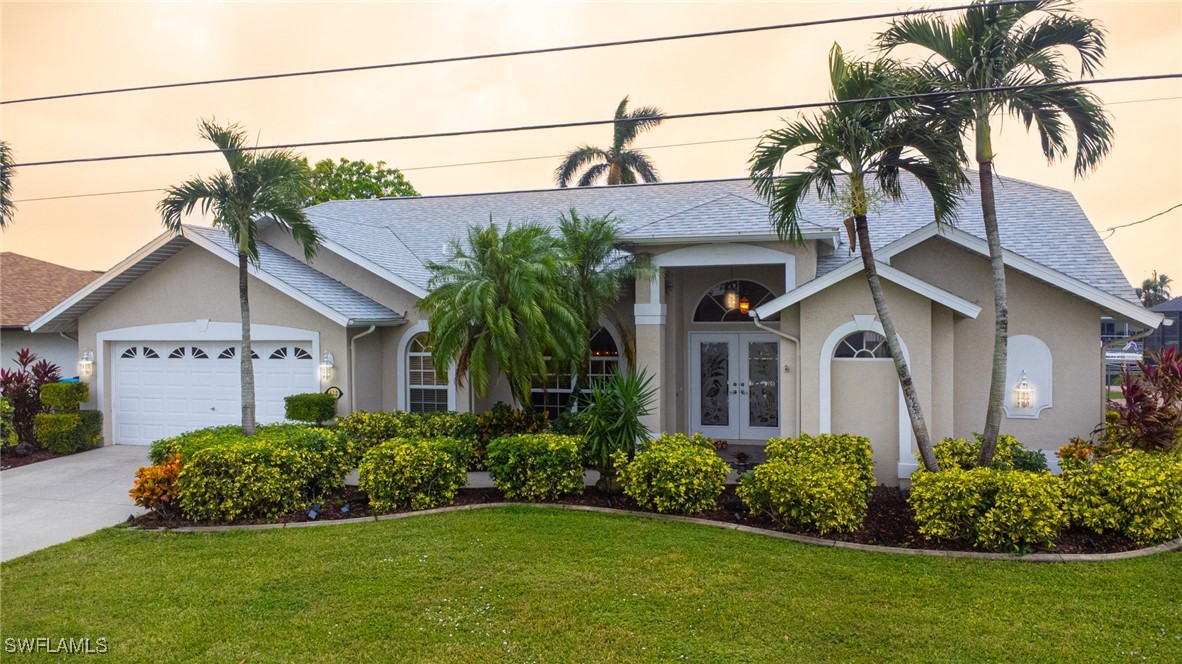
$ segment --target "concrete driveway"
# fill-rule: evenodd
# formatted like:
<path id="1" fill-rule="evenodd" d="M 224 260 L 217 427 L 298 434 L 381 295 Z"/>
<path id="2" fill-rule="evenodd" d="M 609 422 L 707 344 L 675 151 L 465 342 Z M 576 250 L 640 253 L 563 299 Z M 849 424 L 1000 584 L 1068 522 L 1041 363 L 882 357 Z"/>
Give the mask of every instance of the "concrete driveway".
<path id="1" fill-rule="evenodd" d="M 145 511 L 133 504 L 128 493 L 133 484 L 135 469 L 148 464 L 148 447 L 116 445 L 40 462 L 0 472 L 0 560 L 7 560 L 123 522 L 131 514 L 139 514 Z"/>

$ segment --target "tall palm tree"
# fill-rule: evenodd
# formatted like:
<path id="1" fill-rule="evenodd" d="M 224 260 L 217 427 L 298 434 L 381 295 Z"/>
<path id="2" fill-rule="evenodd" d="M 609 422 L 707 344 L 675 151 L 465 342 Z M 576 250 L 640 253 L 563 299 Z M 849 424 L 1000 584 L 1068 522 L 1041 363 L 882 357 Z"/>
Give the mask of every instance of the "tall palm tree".
<path id="1" fill-rule="evenodd" d="M 309 176 L 306 161 L 290 150 L 248 151 L 247 133 L 238 125 L 221 126 L 210 120 L 201 120 L 199 135 L 210 141 L 220 150 L 229 168 L 229 172 L 219 172 L 207 178 L 194 178 L 168 188 L 157 208 L 166 229 L 178 234 L 182 233 L 182 219 L 199 206 L 203 214 L 213 213 L 213 226 L 224 229 L 237 248 L 242 335 L 240 354 L 242 421 L 243 433 L 254 435 L 256 417 L 248 290 L 248 263 L 259 264 L 257 220 L 266 217 L 290 234 L 303 249 L 307 260 L 314 258 L 322 237 L 300 206 L 310 193 Z"/>
<path id="2" fill-rule="evenodd" d="M 547 374 L 547 356 L 562 364 L 585 355 L 588 339 L 580 312 L 569 303 L 568 290 L 562 280 L 566 267 L 557 249 L 555 238 L 543 226 L 506 224 L 503 231 L 490 221 L 488 225 L 469 228 L 466 246 L 457 239 L 453 241 L 446 263 L 430 263 L 429 294 L 417 304 L 429 317 L 435 366 L 442 377 L 454 362 L 457 384 L 462 385 L 466 375 L 478 397 L 486 393 L 489 381 L 489 363 L 495 363 L 507 380 L 514 399 L 521 405 L 530 405 L 532 379 Z"/>
<path id="3" fill-rule="evenodd" d="M 910 371 L 902 352 L 891 314 L 879 279 L 869 233 L 868 211 L 876 198 L 898 199 L 902 194 L 899 182 L 900 171 L 907 171 L 924 186 L 934 202 L 934 217 L 939 223 L 953 220 L 963 175 L 959 166 L 962 152 L 957 135 L 947 128 L 930 127 L 898 102 L 879 101 L 826 107 L 815 117 L 803 118 L 764 135 L 750 161 L 750 173 L 756 190 L 768 200 L 773 223 L 781 239 L 801 243 L 800 204 L 811 188 L 851 217 L 867 283 L 896 370 L 923 463 L 930 470 L 938 470 L 930 436 Z M 835 43 L 829 58 L 833 100 L 842 101 L 886 96 L 902 91 L 903 73 L 892 61 L 848 61 Z M 776 175 L 785 157 L 801 149 L 810 162 L 805 169 L 782 176 Z"/>
<path id="4" fill-rule="evenodd" d="M 1135 289 L 1138 297 L 1142 302 L 1144 307 L 1151 308 L 1165 302 L 1171 298 L 1170 284 L 1172 283 L 1171 278 L 1164 274 L 1159 275 L 1155 270 L 1152 276 L 1143 280 L 1141 287 Z"/>
<path id="5" fill-rule="evenodd" d="M 557 248 L 564 261 L 564 275 L 562 281 L 570 296 L 571 303 L 579 315 L 589 337 L 601 327 L 601 320 L 608 319 L 624 335 L 622 352 L 630 366 L 635 364 L 635 342 L 627 333 L 628 328 L 613 306 L 619 301 L 622 291 L 640 274 L 648 275 L 653 271 L 648 257 L 627 251 L 621 238 L 619 221 L 611 215 L 597 216 L 580 216 L 573 207 L 568 213 L 561 216 L 557 228 Z M 578 358 L 573 373 L 578 381 L 586 371 L 588 356 Z"/>
<path id="6" fill-rule="evenodd" d="M 12 223 L 16 208 L 11 198 L 12 186 L 12 179 L 16 172 L 11 166 L 13 162 L 11 149 L 7 141 L 0 141 L 0 231 Z"/>
<path id="7" fill-rule="evenodd" d="M 950 20 L 934 15 L 899 18 L 879 38 L 880 46 L 887 52 L 905 45 L 919 46 L 935 54 L 917 66 L 918 73 L 936 90 L 955 91 L 1048 83 L 1066 80 L 1068 71 L 1062 53 L 1072 49 L 1080 58 L 1082 75 L 1094 75 L 1105 54 L 1104 32 L 1095 22 L 1073 14 L 1070 3 L 1062 0 L 1037 0 L 1001 6 L 994 0 L 979 0 L 963 16 Z M 1112 128 L 1097 96 L 1083 88 L 1060 88 L 1020 89 L 961 96 L 949 101 L 944 120 L 957 121 L 964 136 L 975 135 L 975 157 L 979 171 L 981 205 L 989 250 L 995 298 L 995 341 L 990 386 L 979 465 L 990 466 L 1000 429 L 1007 360 L 1008 308 L 1003 257 L 995 204 L 993 176 L 992 117 L 1005 112 L 1020 119 L 1027 128 L 1037 127 L 1043 152 L 1050 162 L 1068 155 L 1068 125 L 1074 131 L 1076 147 L 1075 173 L 1078 178 L 1096 167 L 1112 146 Z"/>
<path id="8" fill-rule="evenodd" d="M 634 184 L 640 179 L 647 183 L 659 182 L 660 178 L 653 164 L 644 153 L 629 146 L 639 134 L 660 124 L 665 114 L 658 107 L 646 106 L 627 112 L 629 98 L 625 97 L 616 108 L 612 146 L 607 149 L 583 145 L 570 152 L 554 173 L 558 187 L 568 187 L 577 173 L 583 171 L 576 184 L 580 187 L 590 186 L 605 175 L 607 185 Z"/>

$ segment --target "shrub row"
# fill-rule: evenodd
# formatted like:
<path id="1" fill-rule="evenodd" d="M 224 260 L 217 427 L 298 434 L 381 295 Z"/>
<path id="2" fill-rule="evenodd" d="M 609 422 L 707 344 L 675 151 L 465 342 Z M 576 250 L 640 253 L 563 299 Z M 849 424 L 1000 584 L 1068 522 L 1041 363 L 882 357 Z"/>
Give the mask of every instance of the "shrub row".
<path id="1" fill-rule="evenodd" d="M 630 461 L 624 451 L 615 452 L 614 463 L 624 493 L 635 500 L 642 508 L 664 513 L 694 514 L 715 508 L 730 468 L 714 451 L 712 440 L 699 434 L 688 436 L 684 434 L 665 434 L 643 446 Z"/>
<path id="2" fill-rule="evenodd" d="M 1182 455 L 1175 453 L 1153 453 L 1136 450 L 1129 450 L 1105 456 L 1092 462 L 1061 459 L 1063 470 L 1061 477 L 1064 500 L 1072 522 L 1099 532 L 1116 531 L 1142 544 L 1154 544 L 1182 536 Z"/>
<path id="3" fill-rule="evenodd" d="M 562 496 L 582 492 L 584 485 L 584 471 L 582 461 L 582 442 L 580 438 L 548 433 L 503 436 L 492 441 L 488 444 L 486 465 L 497 487 L 509 500 L 543 501 L 554 500 Z"/>
<path id="4" fill-rule="evenodd" d="M 440 439 L 415 440 L 397 439 L 382 443 L 366 452 L 359 466 L 359 488 L 367 494 L 371 507 L 377 511 L 390 511 L 400 509 L 425 509 L 453 503 L 458 489 L 464 485 L 467 479 L 465 467 L 457 462 L 457 447 L 461 445 L 456 439 Z"/>
<path id="5" fill-rule="evenodd" d="M 1046 458 L 1042 452 L 1025 448 L 1012 436 L 1005 434 L 999 434 L 991 467 L 1000 470 L 1038 471 L 1047 469 Z M 976 468 L 982 445 L 983 436 L 975 432 L 973 441 L 962 438 L 945 438 L 932 449 L 941 470 L 956 468 L 964 470 Z"/>
<path id="6" fill-rule="evenodd" d="M 869 492 L 875 486 L 871 445 L 867 438 L 845 434 L 822 434 L 815 437 L 803 434 L 798 438 L 783 438 L 770 440 L 766 449 L 768 460 L 743 477 L 737 490 L 739 497 L 754 511 L 764 513 L 783 526 L 813 530 L 819 533 L 853 531 L 860 527 L 866 515 Z"/>
<path id="7" fill-rule="evenodd" d="M 102 412 L 90 410 L 61 413 L 39 413 L 34 418 L 34 435 L 44 449 L 59 454 L 72 454 L 96 446 L 102 437 Z"/>
<path id="8" fill-rule="evenodd" d="M 337 398 L 327 393 L 302 393 L 288 396 L 284 398 L 285 406 L 285 417 L 289 420 L 312 423 L 318 426 L 335 418 L 336 414 Z"/>

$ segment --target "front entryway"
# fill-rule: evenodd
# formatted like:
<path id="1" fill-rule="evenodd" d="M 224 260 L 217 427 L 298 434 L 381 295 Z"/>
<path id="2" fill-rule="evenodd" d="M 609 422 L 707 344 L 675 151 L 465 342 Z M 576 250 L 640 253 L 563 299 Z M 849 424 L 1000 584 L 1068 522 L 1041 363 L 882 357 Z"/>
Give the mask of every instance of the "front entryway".
<path id="1" fill-rule="evenodd" d="M 718 439 L 764 440 L 780 435 L 779 339 L 773 334 L 754 332 L 735 333 L 694 333 L 690 334 L 691 370 L 691 430 Z"/>

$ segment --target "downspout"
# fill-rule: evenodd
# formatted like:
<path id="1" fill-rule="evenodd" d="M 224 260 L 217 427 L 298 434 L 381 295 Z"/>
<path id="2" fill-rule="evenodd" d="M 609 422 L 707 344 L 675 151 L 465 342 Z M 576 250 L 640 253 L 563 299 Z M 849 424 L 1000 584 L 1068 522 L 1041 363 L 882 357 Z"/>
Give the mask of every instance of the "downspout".
<path id="1" fill-rule="evenodd" d="M 356 385 L 356 369 L 354 361 L 355 355 L 355 344 L 357 340 L 372 333 L 376 330 L 376 325 L 370 325 L 367 330 L 352 337 L 349 342 L 348 355 L 350 378 L 349 412 L 354 412 Z"/>
<path id="2" fill-rule="evenodd" d="M 756 312 L 753 310 L 751 314 L 752 319 L 757 328 L 777 335 L 785 339 L 794 343 L 796 350 L 796 362 L 795 366 L 796 382 L 796 410 L 797 438 L 801 435 L 802 429 L 801 425 L 802 421 L 802 381 L 800 368 L 801 366 L 801 344 L 798 338 L 777 329 L 768 326 L 761 322 Z"/>
<path id="3" fill-rule="evenodd" d="M 1102 409 L 1100 421 L 1105 422 L 1108 409 L 1109 393 L 1107 382 L 1107 352 L 1110 348 L 1114 348 L 1118 345 L 1122 346 L 1134 341 L 1142 339 L 1148 336 L 1157 330 L 1161 325 L 1172 326 L 1173 320 L 1166 318 L 1156 327 L 1150 327 L 1136 334 L 1112 340 L 1103 344 L 1101 350 L 1101 363 L 1104 373 L 1104 379 L 1101 386 L 1102 392 L 1102 399 L 1101 401 Z"/>

